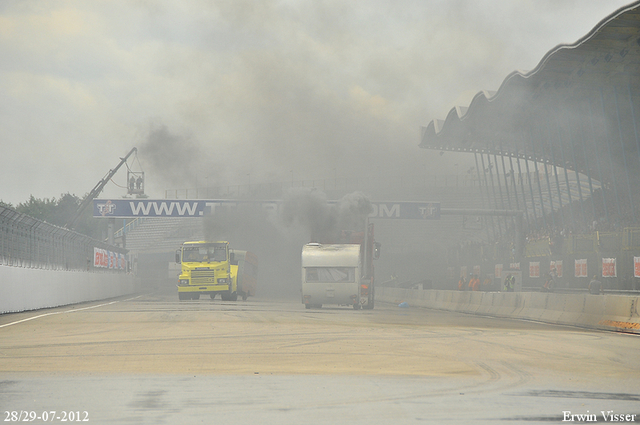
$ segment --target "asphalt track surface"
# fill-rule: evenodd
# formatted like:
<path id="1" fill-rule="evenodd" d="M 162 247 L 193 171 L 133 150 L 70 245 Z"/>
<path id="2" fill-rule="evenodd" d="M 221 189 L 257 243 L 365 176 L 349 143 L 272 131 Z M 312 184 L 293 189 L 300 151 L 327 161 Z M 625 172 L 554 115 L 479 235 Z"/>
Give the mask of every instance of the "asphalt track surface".
<path id="1" fill-rule="evenodd" d="M 581 329 L 444 312 L 378 303 L 373 311 L 356 311 L 347 307 L 325 307 L 319 310 L 306 310 L 299 302 L 255 298 L 234 302 L 205 299 L 179 302 L 174 292 L 141 295 L 53 309 L 0 316 L 0 421 L 13 422 L 12 412 L 33 412 L 31 423 L 44 423 L 44 411 L 52 423 L 72 419 L 95 424 L 404 424 L 433 423 L 458 424 L 534 424 L 606 422 L 601 412 L 609 411 L 640 423 L 640 338 L 634 335 L 591 331 Z"/>

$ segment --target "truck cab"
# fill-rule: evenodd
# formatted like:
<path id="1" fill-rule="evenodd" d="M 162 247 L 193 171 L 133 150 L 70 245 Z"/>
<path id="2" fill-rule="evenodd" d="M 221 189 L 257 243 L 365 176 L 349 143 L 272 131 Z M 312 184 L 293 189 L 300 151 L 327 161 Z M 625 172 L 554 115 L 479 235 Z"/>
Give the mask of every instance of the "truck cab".
<path id="1" fill-rule="evenodd" d="M 238 296 L 237 289 L 237 266 L 230 265 L 235 261 L 229 249 L 229 243 L 225 241 L 210 242 L 204 241 L 184 242 L 176 254 L 176 262 L 181 264 L 181 270 L 177 284 L 179 300 L 197 300 L 202 295 L 209 295 L 212 300 L 219 294 L 224 301 L 236 301 Z"/>

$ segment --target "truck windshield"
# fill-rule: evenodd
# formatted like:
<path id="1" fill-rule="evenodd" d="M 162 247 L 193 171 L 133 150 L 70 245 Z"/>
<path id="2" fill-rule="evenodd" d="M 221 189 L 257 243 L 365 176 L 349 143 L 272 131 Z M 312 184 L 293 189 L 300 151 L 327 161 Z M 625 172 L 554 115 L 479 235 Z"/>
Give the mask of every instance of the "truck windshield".
<path id="1" fill-rule="evenodd" d="M 183 262 L 218 262 L 227 260 L 227 250 L 226 244 L 200 244 L 202 245 L 183 246 Z"/>
<path id="2" fill-rule="evenodd" d="M 343 282 L 355 282 L 355 267 L 306 267 L 306 282 L 338 283 Z"/>

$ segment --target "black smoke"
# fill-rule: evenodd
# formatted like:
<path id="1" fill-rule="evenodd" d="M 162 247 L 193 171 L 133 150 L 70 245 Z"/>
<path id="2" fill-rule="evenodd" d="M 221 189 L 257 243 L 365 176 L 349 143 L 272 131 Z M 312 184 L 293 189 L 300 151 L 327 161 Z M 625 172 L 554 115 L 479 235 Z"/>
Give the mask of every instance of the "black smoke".
<path id="1" fill-rule="evenodd" d="M 340 235 L 342 231 L 359 232 L 364 231 L 367 216 L 372 212 L 372 207 L 368 198 L 362 192 L 356 192 L 346 195 L 336 203 L 328 203 L 325 193 L 315 190 L 296 190 L 288 193 L 285 197 L 281 211 L 282 219 L 287 226 L 298 224 L 307 230 L 311 241 L 329 243 L 337 243 L 340 239 Z"/>
<path id="2" fill-rule="evenodd" d="M 194 187 L 198 184 L 198 174 L 202 178 L 206 177 L 213 182 L 224 172 L 224 164 L 214 160 L 198 141 L 188 134 L 181 134 L 170 131 L 164 124 L 152 124 L 145 141 L 140 147 L 140 156 L 155 178 L 170 186 L 181 188 Z"/>
<path id="3" fill-rule="evenodd" d="M 370 201 L 362 193 L 356 192 L 345 196 L 337 202 L 330 202 L 322 191 L 315 190 L 291 190 L 285 197 L 278 210 L 265 209 L 261 202 L 246 202 L 232 208 L 218 208 L 204 220 L 204 235 L 207 240 L 214 241 L 228 240 L 232 249 L 251 251 L 258 256 L 259 264 L 259 275 L 258 294 L 267 297 L 291 298 L 299 296 L 300 290 L 301 262 L 301 253 L 303 245 L 311 241 L 338 242 L 342 231 L 363 231 L 367 216 L 372 210 Z"/>

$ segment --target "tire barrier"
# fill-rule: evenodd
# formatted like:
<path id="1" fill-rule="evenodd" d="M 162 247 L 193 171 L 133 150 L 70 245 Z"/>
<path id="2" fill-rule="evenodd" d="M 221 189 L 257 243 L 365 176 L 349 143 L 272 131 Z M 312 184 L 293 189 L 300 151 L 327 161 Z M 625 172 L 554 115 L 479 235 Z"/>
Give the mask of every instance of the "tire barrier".
<path id="1" fill-rule="evenodd" d="M 436 290 L 423 290 L 380 287 L 376 289 L 376 301 L 397 304 L 406 302 L 412 307 L 419 307 L 489 316 L 537 321 L 547 323 L 611 331 L 627 332 L 640 334 L 640 316 L 639 312 L 640 296 L 612 295 L 570 294 L 527 292 L 479 292 Z"/>

